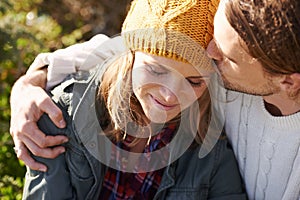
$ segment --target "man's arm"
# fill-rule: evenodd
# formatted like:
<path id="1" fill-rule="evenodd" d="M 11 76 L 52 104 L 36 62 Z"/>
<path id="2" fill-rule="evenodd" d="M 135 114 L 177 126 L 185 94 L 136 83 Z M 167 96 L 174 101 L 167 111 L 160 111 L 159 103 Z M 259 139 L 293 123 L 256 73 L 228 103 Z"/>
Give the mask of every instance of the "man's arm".
<path id="1" fill-rule="evenodd" d="M 47 81 L 46 88 L 48 89 L 62 82 L 66 76 L 77 71 L 86 71 L 94 67 L 97 63 L 101 62 L 113 54 L 115 43 L 120 42 L 113 39 L 111 39 L 105 35 L 99 34 L 92 38 L 88 41 L 83 43 L 73 45 L 64 49 L 58 50 L 52 53 L 43 53 L 39 54 L 31 65 L 26 74 L 29 74 L 47 65 L 48 72 L 47 75 Z"/>
<path id="2" fill-rule="evenodd" d="M 103 35 L 97 35 L 89 41 L 81 44 L 77 44 L 61 50 L 56 51 L 53 53 L 40 54 L 31 65 L 27 73 L 18 80 L 17 80 L 12 89 L 10 102 L 11 106 L 11 123 L 10 132 L 13 138 L 15 144 L 15 148 L 18 158 L 24 161 L 27 166 L 34 170 L 47 171 L 46 166 L 34 160 L 30 155 L 28 149 L 34 155 L 46 158 L 53 158 L 65 151 L 64 147 L 57 146 L 67 141 L 67 138 L 63 136 L 47 136 L 37 127 L 37 122 L 42 114 L 46 113 L 57 127 L 64 128 L 65 124 L 61 111 L 52 101 L 43 89 L 47 84 L 48 88 L 62 81 L 69 74 L 78 70 L 88 70 L 112 55 L 123 50 L 120 39 L 110 39 Z M 48 75 L 46 70 L 37 70 L 48 64 Z M 53 145 L 57 147 L 52 148 Z"/>

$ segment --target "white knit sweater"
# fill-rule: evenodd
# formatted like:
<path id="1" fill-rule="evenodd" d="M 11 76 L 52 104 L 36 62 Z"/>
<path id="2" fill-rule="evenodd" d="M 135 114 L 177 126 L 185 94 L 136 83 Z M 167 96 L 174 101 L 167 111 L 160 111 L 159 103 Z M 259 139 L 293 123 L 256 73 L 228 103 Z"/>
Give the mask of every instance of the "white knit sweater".
<path id="1" fill-rule="evenodd" d="M 232 145 L 239 164 L 241 174 L 245 182 L 247 192 L 250 199 L 263 200 L 261 199 L 272 200 L 292 200 L 300 198 L 300 112 L 289 116 L 277 117 L 271 116 L 265 108 L 262 97 L 253 96 L 249 95 L 232 92 L 228 92 L 227 98 L 226 113 L 225 117 L 226 121 L 225 125 L 227 134 Z"/>

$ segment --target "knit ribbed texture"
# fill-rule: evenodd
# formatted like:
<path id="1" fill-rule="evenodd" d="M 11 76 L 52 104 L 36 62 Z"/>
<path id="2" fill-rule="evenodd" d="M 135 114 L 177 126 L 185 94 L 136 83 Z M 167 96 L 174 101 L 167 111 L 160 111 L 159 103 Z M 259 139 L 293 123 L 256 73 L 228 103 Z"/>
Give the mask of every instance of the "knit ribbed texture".
<path id="1" fill-rule="evenodd" d="M 252 96 L 244 94 L 238 94 L 234 92 L 229 92 L 228 102 L 226 109 L 226 131 L 239 163 L 241 174 L 245 181 L 247 192 L 250 199 L 265 200 L 290 200 L 299 199 L 300 195 L 300 120 L 300 112 L 290 116 L 276 117 L 272 116 L 265 110 L 263 100 L 261 97 Z"/>
<path id="2" fill-rule="evenodd" d="M 175 59 L 181 61 L 188 62 L 195 66 L 200 66 L 201 69 L 210 69 L 212 68 L 210 60 L 206 55 L 205 50 L 213 35 L 213 18 L 220 0 L 134 0 L 132 4 L 127 16 L 123 24 L 122 31 L 122 35 L 124 36 L 126 45 L 131 49 L 135 51 L 139 50 L 151 54 Z"/>

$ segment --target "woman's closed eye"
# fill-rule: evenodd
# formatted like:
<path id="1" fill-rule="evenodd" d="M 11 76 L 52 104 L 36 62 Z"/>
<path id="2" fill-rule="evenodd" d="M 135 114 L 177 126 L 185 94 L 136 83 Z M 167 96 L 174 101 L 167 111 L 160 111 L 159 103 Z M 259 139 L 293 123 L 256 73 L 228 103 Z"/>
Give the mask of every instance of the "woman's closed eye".
<path id="1" fill-rule="evenodd" d="M 200 87 L 204 85 L 205 84 L 205 80 L 202 78 L 186 78 L 186 79 L 192 86 L 193 87 Z"/>
<path id="2" fill-rule="evenodd" d="M 148 64 L 147 66 L 149 70 L 149 72 L 153 74 L 154 75 L 158 76 L 163 75 L 168 73 L 169 71 L 164 68 L 160 67 L 161 66 L 156 66 L 150 65 Z"/>

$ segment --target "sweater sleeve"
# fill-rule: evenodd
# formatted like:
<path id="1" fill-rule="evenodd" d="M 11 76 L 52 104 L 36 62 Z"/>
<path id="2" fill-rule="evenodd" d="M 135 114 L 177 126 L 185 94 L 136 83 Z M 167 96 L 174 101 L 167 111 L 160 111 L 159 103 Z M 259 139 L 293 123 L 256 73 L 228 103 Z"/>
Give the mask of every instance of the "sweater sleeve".
<path id="1" fill-rule="evenodd" d="M 86 71 L 94 67 L 99 63 L 106 59 L 110 54 L 102 51 L 106 51 L 106 49 L 100 48 L 102 43 L 106 43 L 104 42 L 110 39 L 104 35 L 96 35 L 90 40 L 83 43 L 73 45 L 65 49 L 61 49 L 54 52 L 48 56 L 48 64 L 47 85 L 47 89 L 51 88 L 55 85 L 63 81 L 66 76 L 79 70 Z M 106 52 L 109 52 L 108 48 Z"/>
<path id="2" fill-rule="evenodd" d="M 40 68 L 46 65 L 48 65 L 47 85 L 47 89 L 49 89 L 63 81 L 66 76 L 77 71 L 85 71 L 89 70 L 113 55 L 124 50 L 124 46 L 120 37 L 116 37 L 111 39 L 105 35 L 99 34 L 89 40 L 83 43 L 73 45 L 67 48 L 58 50 L 52 53 L 42 53 L 38 55 L 30 67 L 27 73 Z"/>

